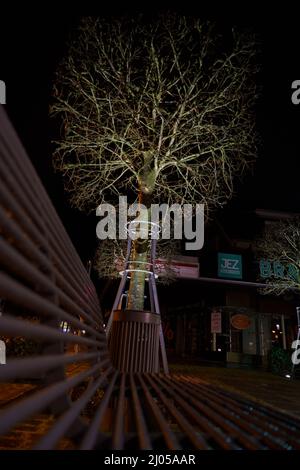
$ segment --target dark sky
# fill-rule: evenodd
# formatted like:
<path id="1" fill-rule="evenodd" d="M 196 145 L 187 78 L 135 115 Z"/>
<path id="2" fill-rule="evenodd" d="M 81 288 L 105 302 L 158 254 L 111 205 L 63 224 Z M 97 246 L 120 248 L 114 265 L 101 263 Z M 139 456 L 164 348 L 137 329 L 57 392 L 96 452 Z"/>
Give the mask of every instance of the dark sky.
<path id="1" fill-rule="evenodd" d="M 291 82 L 300 78 L 300 14 L 294 8 L 275 12 L 273 7 L 267 14 L 254 7 L 249 11 L 223 10 L 208 14 L 204 11 L 202 16 L 233 24 L 253 29 L 260 34 L 262 45 L 262 69 L 259 79 L 262 89 L 258 109 L 257 122 L 262 144 L 253 174 L 245 178 L 243 184 L 237 184 L 235 197 L 229 207 L 250 208 L 264 208 L 294 211 L 300 211 L 299 167 L 300 145 L 300 105 L 296 106 L 291 103 Z M 53 173 L 51 162 L 51 140 L 54 134 L 48 115 L 52 78 L 57 64 L 65 50 L 65 43 L 69 33 L 77 24 L 79 15 L 56 14 L 59 10 L 55 8 L 42 14 L 1 15 L 0 50 L 0 79 L 6 81 L 7 93 L 7 110 L 15 127 L 75 245 L 84 260 L 92 255 L 95 245 L 95 232 L 96 220 L 95 216 L 87 217 L 77 211 L 70 208 L 63 190 L 60 176 Z M 99 16 L 110 12 L 99 9 Z M 203 13 L 199 7 L 196 13 Z"/>

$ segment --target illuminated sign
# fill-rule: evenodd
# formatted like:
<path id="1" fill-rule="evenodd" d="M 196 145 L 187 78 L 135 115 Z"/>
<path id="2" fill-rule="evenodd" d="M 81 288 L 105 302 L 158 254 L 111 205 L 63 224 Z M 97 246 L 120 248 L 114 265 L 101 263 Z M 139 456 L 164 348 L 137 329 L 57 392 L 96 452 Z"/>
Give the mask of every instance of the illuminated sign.
<path id="1" fill-rule="evenodd" d="M 249 328 L 249 327 L 251 324 L 251 320 L 249 316 L 244 314 L 236 314 L 231 317 L 231 324 L 234 328 L 242 330 L 245 329 Z"/>
<path id="2" fill-rule="evenodd" d="M 218 276 L 223 278 L 234 279 L 242 279 L 242 255 L 232 254 L 218 253 Z"/>
<path id="3" fill-rule="evenodd" d="M 278 278 L 289 278 L 298 282 L 299 278 L 299 270 L 293 264 L 283 265 L 280 261 L 276 260 L 275 261 L 271 261 L 267 259 L 261 259 L 259 263 L 260 271 L 260 276 L 265 279 L 273 277 Z"/>

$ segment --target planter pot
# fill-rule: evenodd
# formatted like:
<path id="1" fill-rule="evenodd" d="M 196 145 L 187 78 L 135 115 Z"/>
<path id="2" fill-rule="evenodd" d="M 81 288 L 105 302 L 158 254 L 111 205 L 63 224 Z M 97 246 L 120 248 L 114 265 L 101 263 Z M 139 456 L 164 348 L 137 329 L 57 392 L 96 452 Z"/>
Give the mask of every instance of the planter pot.
<path id="1" fill-rule="evenodd" d="M 112 362 L 116 369 L 122 372 L 159 372 L 159 346 L 160 316 L 154 313 L 146 311 L 128 310 L 116 310 L 114 314 L 109 344 L 109 348 Z"/>

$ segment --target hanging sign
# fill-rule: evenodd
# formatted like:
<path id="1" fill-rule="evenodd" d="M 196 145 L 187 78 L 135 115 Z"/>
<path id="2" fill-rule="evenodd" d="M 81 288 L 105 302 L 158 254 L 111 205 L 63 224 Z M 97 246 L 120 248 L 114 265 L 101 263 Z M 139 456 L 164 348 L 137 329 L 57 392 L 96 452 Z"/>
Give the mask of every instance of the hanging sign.
<path id="1" fill-rule="evenodd" d="M 234 254 L 218 253 L 218 276 L 223 278 L 232 279 L 242 279 L 242 256 L 240 255 Z"/>

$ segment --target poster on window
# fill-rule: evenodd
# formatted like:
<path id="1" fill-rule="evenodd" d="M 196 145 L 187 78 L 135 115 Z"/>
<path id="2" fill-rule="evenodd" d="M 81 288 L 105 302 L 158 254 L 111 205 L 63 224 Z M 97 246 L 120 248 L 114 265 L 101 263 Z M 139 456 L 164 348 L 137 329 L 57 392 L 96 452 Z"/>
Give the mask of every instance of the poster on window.
<path id="1" fill-rule="evenodd" d="M 222 321 L 221 312 L 216 311 L 212 311 L 214 312 L 211 312 L 211 333 L 221 333 L 222 331 Z"/>

